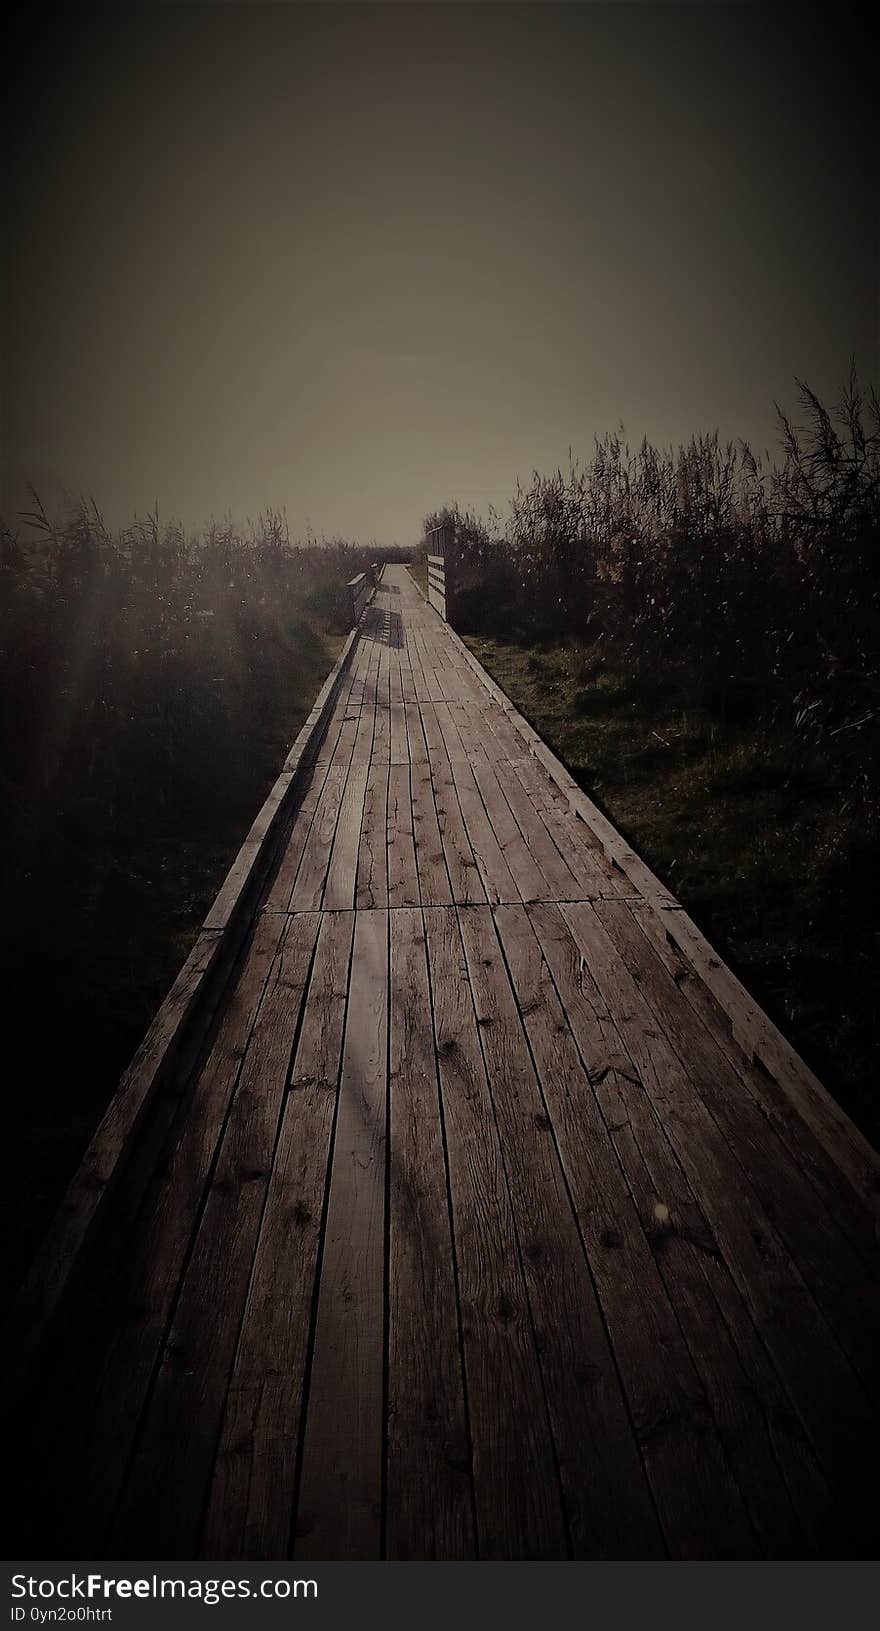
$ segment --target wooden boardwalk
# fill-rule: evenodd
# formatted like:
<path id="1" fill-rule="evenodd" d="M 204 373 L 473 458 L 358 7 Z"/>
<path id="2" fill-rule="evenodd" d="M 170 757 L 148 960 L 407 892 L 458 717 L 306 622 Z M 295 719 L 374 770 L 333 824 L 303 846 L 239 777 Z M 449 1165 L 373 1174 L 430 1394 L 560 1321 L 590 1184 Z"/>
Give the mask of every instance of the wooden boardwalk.
<path id="1" fill-rule="evenodd" d="M 491 688 L 402 568 L 388 568 L 297 774 L 282 839 L 199 1044 L 159 1083 L 101 1227 L 76 1256 L 45 1339 L 14 1387 L 7 1444 L 17 1440 L 20 1547 L 28 1557 L 263 1559 L 876 1556 L 880 1305 L 875 1158 L 760 1014 L 736 1007 L 735 984 L 667 893 L 598 816 L 580 815 L 547 754 Z"/>

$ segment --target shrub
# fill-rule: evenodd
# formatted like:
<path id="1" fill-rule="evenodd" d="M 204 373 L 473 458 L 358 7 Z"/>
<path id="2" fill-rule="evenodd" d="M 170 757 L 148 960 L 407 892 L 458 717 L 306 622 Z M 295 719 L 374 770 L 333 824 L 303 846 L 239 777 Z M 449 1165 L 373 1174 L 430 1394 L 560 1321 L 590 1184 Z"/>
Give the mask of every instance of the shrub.
<path id="1" fill-rule="evenodd" d="M 880 814 L 880 464 L 880 405 L 875 391 L 863 392 L 853 372 L 836 408 L 829 412 L 807 385 L 799 384 L 804 426 L 797 426 L 778 408 L 783 458 L 767 470 L 744 443 L 721 443 L 717 434 L 697 436 L 678 450 L 656 448 L 645 440 L 635 453 L 616 435 L 597 439 L 592 457 L 517 487 L 504 528 L 496 515 L 485 522 L 450 505 L 427 520 L 426 526 L 447 522 L 452 535 L 453 620 L 463 631 L 508 639 L 602 641 L 617 667 L 658 693 L 672 694 L 732 725 L 770 717 L 807 751 L 819 741 L 831 742 L 849 792 L 874 823 Z M 593 669 L 576 674 L 575 708 L 588 711 Z"/>

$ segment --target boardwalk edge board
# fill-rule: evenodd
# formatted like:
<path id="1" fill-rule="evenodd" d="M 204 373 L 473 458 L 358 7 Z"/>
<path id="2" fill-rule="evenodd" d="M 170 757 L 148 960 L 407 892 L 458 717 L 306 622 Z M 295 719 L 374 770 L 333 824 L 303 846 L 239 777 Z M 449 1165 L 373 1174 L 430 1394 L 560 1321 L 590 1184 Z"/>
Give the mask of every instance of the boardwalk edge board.
<path id="1" fill-rule="evenodd" d="M 233 862 L 189 954 L 118 1085 L 79 1166 L 69 1184 L 12 1306 L 4 1331 L 6 1385 L 15 1388 L 38 1355 L 60 1307 L 82 1250 L 93 1240 L 153 1101 L 185 1054 L 194 1053 L 211 1019 L 248 927 L 252 905 L 274 857 L 302 762 L 323 728 L 352 657 L 360 631 L 359 618 L 319 692 L 277 778 Z"/>
<path id="2" fill-rule="evenodd" d="M 578 784 L 449 623 L 445 630 L 461 652 L 465 661 L 569 802 L 570 808 L 594 832 L 610 862 L 628 877 L 649 908 L 658 916 L 667 936 L 728 1017 L 734 1039 L 748 1060 L 756 1060 L 772 1076 L 873 1216 L 880 1236 L 880 1156 L 729 968 L 671 892 L 665 888 Z M 412 578 L 422 597 L 427 599 L 416 579 Z"/>

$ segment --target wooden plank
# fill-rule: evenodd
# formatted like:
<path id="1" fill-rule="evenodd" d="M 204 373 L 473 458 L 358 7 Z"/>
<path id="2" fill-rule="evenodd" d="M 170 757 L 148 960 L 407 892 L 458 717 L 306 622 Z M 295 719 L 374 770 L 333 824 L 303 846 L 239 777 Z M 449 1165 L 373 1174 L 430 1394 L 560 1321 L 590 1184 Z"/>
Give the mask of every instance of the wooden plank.
<path id="1" fill-rule="evenodd" d="M 880 1252 L 869 1269 L 838 1228 L 833 1212 L 824 1209 L 801 1171 L 771 1127 L 706 1029 L 694 1023 L 692 1010 L 625 906 L 599 901 L 595 912 L 683 1065 L 694 1088 L 747 1174 L 774 1228 L 788 1248 L 802 1276 L 871 1394 L 880 1389 L 876 1358 L 880 1349 Z"/>
<path id="2" fill-rule="evenodd" d="M 425 736 L 418 704 L 406 702 L 404 706 L 407 728 L 410 761 L 413 766 L 429 764 L 429 760 Z"/>
<path id="3" fill-rule="evenodd" d="M 85 1554 L 106 1531 L 167 1323 L 215 1153 L 263 990 L 286 923 L 280 917 L 258 919 L 254 936 L 174 1148 L 149 1187 L 137 1229 L 99 1307 L 86 1322 L 73 1352 L 65 1352 L 63 1382 L 48 1395 L 29 1432 L 28 1463 L 36 1477 L 22 1476 L 19 1499 L 34 1494 L 39 1521 L 69 1556 Z"/>
<path id="4" fill-rule="evenodd" d="M 414 693 L 414 702 L 427 695 L 427 683 L 423 668 L 415 631 L 412 622 L 408 620 L 405 632 L 406 650 L 411 675 Z"/>
<path id="5" fill-rule="evenodd" d="M 630 906 L 636 920 L 682 993 L 792 1155 L 826 1207 L 860 1252 L 866 1265 L 875 1264 L 879 1238 L 869 1210 L 848 1183 L 841 1183 L 842 1171 L 772 1075 L 748 1058 L 734 1039 L 730 1019 L 691 964 L 667 934 L 662 917 L 645 904 L 633 902 Z"/>
<path id="6" fill-rule="evenodd" d="M 472 771 L 493 831 L 515 884 L 518 894 L 524 901 L 548 898 L 552 893 L 552 888 L 525 839 L 505 797 L 493 767 L 484 759 L 481 764 L 478 756 L 474 755 Z"/>
<path id="7" fill-rule="evenodd" d="M 406 624 L 404 623 L 402 629 L 402 644 L 399 654 L 400 659 L 401 687 L 402 699 L 405 705 L 415 704 L 417 695 L 410 650 L 408 646 Z M 407 705 L 406 712 L 409 721 L 409 709 Z"/>
<path id="8" fill-rule="evenodd" d="M 499 761 L 495 769 L 497 779 L 534 857 L 549 885 L 544 898 L 577 899 L 581 894 L 581 887 L 576 873 L 568 863 L 567 855 L 560 850 L 543 818 L 543 813 L 527 795 L 506 761 Z M 568 845 L 564 845 L 565 850 L 570 852 Z"/>
<path id="9" fill-rule="evenodd" d="M 391 648 L 389 666 L 389 704 L 390 726 L 389 749 L 391 764 L 408 764 L 410 760 L 406 713 L 404 707 L 399 650 L 396 645 Z"/>
<path id="10" fill-rule="evenodd" d="M 745 1557 L 761 1551 L 759 1536 L 764 1537 L 766 1555 L 796 1555 L 804 1543 L 757 1399 L 753 1401 L 731 1343 L 718 1343 L 709 1320 L 710 1339 L 692 1356 L 676 1312 L 682 1287 L 668 1284 L 652 1252 L 633 1193 L 624 1176 L 534 930 L 542 918 L 510 906 L 495 909 L 496 922 L 557 1143 L 638 1440 L 669 1550 L 676 1557 Z"/>
<path id="11" fill-rule="evenodd" d="M 549 868 L 540 866 L 539 847 L 528 840 L 497 775 L 498 761 L 490 762 L 485 749 L 486 730 L 479 729 L 473 718 L 474 711 L 462 704 L 452 704 L 447 711 L 472 770 L 496 839 L 515 883 L 519 896 L 524 900 L 537 900 L 554 897 L 559 882 L 553 879 L 553 865 Z M 552 863 L 558 866 L 559 857 L 554 853 Z"/>
<path id="12" fill-rule="evenodd" d="M 519 901 L 521 896 L 493 828 L 459 737 L 445 704 L 435 705 L 435 715 L 448 754 L 451 772 L 468 839 L 487 898 L 491 901 Z"/>
<path id="13" fill-rule="evenodd" d="M 633 885 L 620 871 L 614 868 L 583 822 L 573 818 L 567 802 L 536 760 L 505 760 L 506 770 L 518 780 L 544 822 L 577 882 L 582 898 L 636 898 Z"/>
<path id="14" fill-rule="evenodd" d="M 384 908 L 388 903 L 387 828 L 387 808 L 389 767 L 383 763 L 370 765 L 365 792 L 363 820 L 361 825 L 356 888 L 356 905 L 359 909 Z"/>
<path id="15" fill-rule="evenodd" d="M 470 703 L 459 701 L 448 704 L 450 716 L 454 723 L 466 757 L 472 765 L 486 765 L 492 762 L 494 757 L 491 751 L 493 745 L 492 739 L 479 710 Z"/>
<path id="16" fill-rule="evenodd" d="M 296 775 L 311 756 L 315 743 L 320 740 L 336 698 L 348 680 L 357 658 L 358 634 L 353 630 L 349 635 L 336 664 L 324 683 L 305 722 L 285 760 L 284 771 Z"/>
<path id="17" fill-rule="evenodd" d="M 709 945 L 683 909 L 662 910 L 666 931 L 689 960 L 731 1019 L 733 1033 L 748 1056 L 753 1054 L 761 1059 L 813 1132 L 825 1145 L 860 1198 L 868 1206 L 880 1230 L 880 1157 L 783 1037 Z"/>
<path id="18" fill-rule="evenodd" d="M 435 1037 L 448 1156 L 450 1194 L 456 1248 L 473 1465 L 479 1553 L 486 1560 L 566 1557 L 568 1544 L 531 1317 L 505 1173 L 479 1039 L 456 913 L 440 908 L 424 910 L 433 1001 Z"/>
<path id="19" fill-rule="evenodd" d="M 390 653 L 387 644 L 382 644 L 379 653 L 380 660 L 376 681 L 376 718 L 371 762 L 375 764 L 381 762 L 390 763 L 391 742 L 390 737 Z"/>
<path id="20" fill-rule="evenodd" d="M 278 1142 L 213 1473 L 200 1555 L 207 1558 L 285 1558 L 289 1553 L 300 1424 L 332 1130 L 336 1108 L 354 920 L 353 913 L 323 914 L 304 1016 Z"/>
<path id="21" fill-rule="evenodd" d="M 625 1052 L 602 995 L 558 907 L 546 904 L 529 908 L 529 915 L 565 1009 L 565 1014 L 652 1249 L 713 1408 L 729 1456 L 766 1556 L 798 1555 L 798 1531 L 807 1537 L 808 1549 L 827 1542 L 829 1504 L 828 1491 L 800 1425 L 746 1306 L 736 1287 L 666 1133 Z M 779 1471 L 767 1459 L 767 1438 Z"/>
<path id="22" fill-rule="evenodd" d="M 319 909 L 322 901 L 329 864 L 349 771 L 350 748 L 341 761 L 335 761 L 328 769 L 320 801 L 303 849 L 302 857 L 291 894 L 289 909 L 293 911 L 307 911 Z"/>
<path id="23" fill-rule="evenodd" d="M 873 1529 L 868 1494 L 872 1474 L 864 1427 L 873 1415 L 856 1377 L 777 1234 L 752 1185 L 689 1080 L 590 904 L 573 904 L 560 908 L 605 1000 L 640 1080 L 665 1128 L 718 1248 L 752 1314 L 808 1435 L 839 1511 L 846 1510 L 855 1542 Z"/>
<path id="24" fill-rule="evenodd" d="M 509 714 L 486 686 L 483 687 L 485 716 L 488 729 L 500 746 L 494 756 L 514 761 L 522 759 L 529 760 L 533 758 L 530 745 L 511 722 Z M 482 683 L 474 674 L 478 686 Z M 508 709 L 513 707 L 508 698 Z"/>
<path id="25" fill-rule="evenodd" d="M 272 1163 L 284 1094 L 318 930 L 318 916 L 309 914 L 292 919 L 252 1032 L 205 1207 L 183 1281 L 127 1481 L 111 1532 L 107 1556 L 136 1557 L 147 1532 L 163 1558 L 190 1558 L 196 1555 L 200 1527 Z"/>
<path id="26" fill-rule="evenodd" d="M 341 731 L 347 720 L 356 720 L 359 716 L 364 688 L 364 677 L 369 657 L 369 646 L 361 635 L 353 651 L 348 674 L 343 678 L 329 707 L 325 724 L 303 756 L 303 768 L 312 765 L 329 765 L 336 755 Z"/>
<path id="27" fill-rule="evenodd" d="M 412 765 L 411 771 L 412 819 L 420 898 L 425 905 L 447 905 L 452 903 L 453 895 L 446 863 L 442 838 L 436 806 L 430 765 L 426 762 Z"/>
<path id="28" fill-rule="evenodd" d="M 372 755 L 376 710 L 375 676 L 378 668 L 378 655 L 371 655 L 365 671 L 363 696 L 358 717 L 351 762 L 353 766 L 364 767 L 369 765 Z"/>
<path id="29" fill-rule="evenodd" d="M 431 762 L 431 778 L 440 835 L 454 900 L 466 903 L 484 903 L 487 896 L 464 823 L 456 789 L 449 762 L 444 759 L 443 763 Z"/>
<path id="30" fill-rule="evenodd" d="M 436 704 L 420 703 L 419 708 L 427 746 L 438 823 L 453 899 L 457 901 L 477 903 L 486 901 L 486 893 L 465 827 L 454 779 L 436 714 Z"/>
<path id="31" fill-rule="evenodd" d="M 301 790 L 290 833 L 282 849 L 276 874 L 272 880 L 264 904 L 264 911 L 286 913 L 290 908 L 290 901 L 302 857 L 322 795 L 329 767 L 322 764 L 307 768 L 303 774 Z"/>
<path id="32" fill-rule="evenodd" d="M 533 1316 L 540 1335 L 541 1366 L 575 1556 L 597 1558 L 658 1556 L 663 1551 L 654 1508 L 552 1136 L 550 1126 L 489 911 L 478 907 L 457 908 Z"/>
<path id="33" fill-rule="evenodd" d="M 391 939 L 390 1028 L 389 1342 L 386 1547 L 389 1558 L 427 1560 L 472 1557 L 475 1549 L 473 1499 L 445 1157 L 423 924 L 420 910 L 403 909 L 394 915 Z"/>
<path id="34" fill-rule="evenodd" d="M 414 839 L 412 801 L 409 765 L 391 764 L 389 775 L 387 821 L 388 895 L 389 906 L 395 907 L 419 904 L 419 881 Z"/>
<path id="35" fill-rule="evenodd" d="M 341 804 L 328 866 L 322 905 L 324 910 L 353 908 L 355 900 L 361 829 L 364 812 L 368 773 L 367 765 L 353 765 L 349 774 Z"/>
<path id="36" fill-rule="evenodd" d="M 448 761 L 448 756 L 445 739 L 437 714 L 438 703 L 420 700 L 419 709 L 430 763 L 435 767 Z"/>
<path id="37" fill-rule="evenodd" d="M 28 1384 L 29 1371 L 45 1339 L 100 1211 L 115 1191 L 127 1154 L 143 1125 L 148 1110 L 188 1026 L 193 1022 L 210 976 L 221 956 L 223 930 L 202 931 L 122 1079 L 52 1222 L 50 1229 L 15 1301 L 4 1347 L 4 1379 L 8 1397 L 13 1397 Z"/>
<path id="38" fill-rule="evenodd" d="M 367 910 L 356 915 L 345 1038 L 320 1281 L 313 1363 L 309 1388 L 296 1531 L 295 1556 L 312 1559 L 372 1559 L 380 1555 L 382 1508 L 386 1142 L 387 1098 L 388 913 Z"/>

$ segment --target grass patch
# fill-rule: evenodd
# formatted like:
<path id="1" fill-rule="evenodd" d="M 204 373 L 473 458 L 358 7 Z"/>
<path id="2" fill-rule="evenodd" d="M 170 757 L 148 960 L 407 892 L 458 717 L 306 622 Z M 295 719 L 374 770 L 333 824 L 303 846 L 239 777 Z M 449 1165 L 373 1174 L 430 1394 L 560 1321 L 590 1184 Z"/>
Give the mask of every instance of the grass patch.
<path id="1" fill-rule="evenodd" d="M 724 724 L 708 712 L 639 689 L 625 672 L 615 671 L 600 644 L 533 648 L 469 637 L 470 648 L 597 803 L 684 905 L 745 984 L 874 1144 L 880 1142 L 880 1117 L 874 1089 L 878 1062 L 877 927 L 870 883 L 875 852 L 870 834 L 837 783 L 833 761 L 818 749 L 800 749 L 769 724 Z"/>

